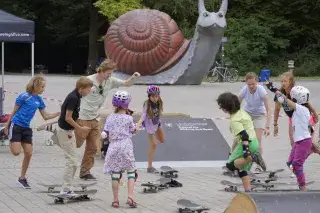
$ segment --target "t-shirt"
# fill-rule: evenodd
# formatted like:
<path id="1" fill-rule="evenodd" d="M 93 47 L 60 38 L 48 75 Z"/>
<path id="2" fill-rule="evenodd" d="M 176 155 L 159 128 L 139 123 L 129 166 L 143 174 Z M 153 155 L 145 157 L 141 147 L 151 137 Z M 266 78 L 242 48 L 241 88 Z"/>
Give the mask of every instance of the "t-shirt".
<path id="1" fill-rule="evenodd" d="M 38 108 L 40 110 L 45 109 L 45 105 L 41 96 L 37 95 L 32 95 L 31 93 L 25 92 L 20 94 L 19 94 L 17 98 L 16 97 L 15 105 L 16 105 L 20 107 L 17 111 L 13 116 L 11 120 L 12 123 L 19 126 L 27 128 L 30 127 L 30 123 L 35 114 Z"/>
<path id="2" fill-rule="evenodd" d="M 249 139 L 256 139 L 256 135 L 253 124 L 252 120 L 249 114 L 242 109 L 240 109 L 235 113 L 230 116 L 230 130 L 233 135 L 234 136 L 239 140 L 237 141 L 241 141 L 241 139 L 239 133 L 245 130 L 249 136 Z"/>
<path id="3" fill-rule="evenodd" d="M 80 105 L 81 100 L 81 96 L 77 90 L 73 90 L 72 92 L 68 94 L 63 103 L 61 107 L 61 112 L 60 116 L 58 120 L 58 124 L 61 129 L 68 130 L 72 130 L 75 128 L 72 126 L 65 120 L 66 116 L 66 111 L 68 110 L 73 112 L 72 115 L 72 119 L 76 121 L 79 117 Z"/>
<path id="4" fill-rule="evenodd" d="M 98 116 L 98 111 L 101 107 L 105 101 L 109 91 L 115 88 L 119 88 L 119 87 L 124 85 L 124 81 L 111 76 L 106 80 L 104 80 L 101 84 L 101 90 L 99 87 L 99 83 L 97 82 L 96 75 L 98 74 L 94 74 L 87 77 L 93 82 L 93 87 L 91 92 L 86 96 L 81 99 L 80 110 L 79 115 L 79 119 L 84 120 L 92 120 L 97 118 Z"/>
<path id="5" fill-rule="evenodd" d="M 267 94 L 266 90 L 265 89 L 262 85 L 258 85 L 254 93 L 252 94 L 251 94 L 249 89 L 247 85 L 243 87 L 239 94 L 239 96 L 240 98 L 245 100 L 244 110 L 253 116 L 259 116 L 264 115 L 266 114 L 266 110 L 264 102 L 264 98 Z"/>
<path id="6" fill-rule="evenodd" d="M 309 110 L 307 107 L 297 104 L 296 103 L 296 107 L 292 116 L 292 120 L 293 136 L 294 142 L 297 142 L 311 137 L 309 130 L 309 122 L 311 115 Z"/>

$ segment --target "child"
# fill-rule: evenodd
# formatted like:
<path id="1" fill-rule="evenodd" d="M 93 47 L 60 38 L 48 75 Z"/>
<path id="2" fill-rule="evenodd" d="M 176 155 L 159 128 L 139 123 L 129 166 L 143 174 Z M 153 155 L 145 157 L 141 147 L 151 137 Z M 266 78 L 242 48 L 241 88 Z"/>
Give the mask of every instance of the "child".
<path id="1" fill-rule="evenodd" d="M 119 200 L 118 196 L 119 186 L 119 182 L 122 176 L 122 171 L 127 170 L 128 184 L 128 195 L 127 204 L 132 208 L 136 208 L 137 205 L 133 198 L 134 184 L 137 178 L 137 173 L 135 167 L 135 160 L 132 141 L 131 139 L 132 135 L 135 131 L 135 126 L 133 121 L 133 117 L 129 113 L 128 106 L 131 101 L 131 97 L 129 93 L 125 91 L 117 91 L 113 96 L 112 103 L 115 108 L 114 113 L 108 116 L 105 122 L 104 128 L 100 138 L 104 139 L 108 138 L 109 142 L 108 150 L 106 154 L 104 166 L 104 174 L 110 174 L 112 179 L 112 188 L 114 197 L 114 201 L 112 203 L 112 207 L 117 208 L 119 207 Z"/>
<path id="2" fill-rule="evenodd" d="M 12 112 L 11 117 L 6 124 L 5 129 L 5 133 L 9 136 L 10 146 L 9 144 L 11 153 L 15 156 L 19 156 L 22 147 L 24 151 L 24 157 L 22 165 L 21 174 L 20 178 L 18 180 L 18 184 L 27 189 L 31 188 L 26 178 L 26 173 L 31 159 L 32 153 L 32 138 L 33 132 L 30 127 L 30 123 L 35 114 L 38 108 L 44 120 L 52 119 L 60 115 L 60 112 L 55 113 L 51 114 L 47 113 L 45 109 L 46 107 L 40 95 L 44 92 L 46 84 L 45 80 L 43 76 L 37 76 L 32 78 L 29 82 L 26 87 L 26 92 L 19 94 L 17 98 Z"/>
<path id="3" fill-rule="evenodd" d="M 276 94 L 277 101 L 282 104 L 284 103 L 288 106 L 293 110 L 292 117 L 292 121 L 293 139 L 294 143 L 287 163 L 288 167 L 292 166 L 293 171 L 296 176 L 299 185 L 299 189 L 303 191 L 306 190 L 306 185 L 305 176 L 303 170 L 303 164 L 310 154 L 310 151 L 312 147 L 312 140 L 310 132 L 310 121 L 311 115 L 309 105 L 310 92 L 307 88 L 300 86 L 294 86 L 290 92 L 290 96 L 292 100 L 289 99 L 283 94 L 274 87 L 273 86 L 270 90 Z"/>
<path id="4" fill-rule="evenodd" d="M 240 108 L 240 102 L 237 96 L 229 92 L 227 92 L 219 95 L 217 102 L 219 106 L 222 110 L 230 115 L 230 130 L 234 137 L 238 140 L 238 144 L 232 152 L 227 162 L 226 167 L 232 172 L 237 171 L 238 174 L 242 181 L 245 191 L 251 191 L 250 178 L 248 175 L 248 171 L 252 168 L 252 162 L 254 162 L 263 168 L 266 166 L 262 162 L 259 153 L 259 143 L 255 133 L 253 123 L 251 118 L 249 114 Z"/>
<path id="5" fill-rule="evenodd" d="M 278 120 L 281 107 L 283 107 L 284 112 L 285 112 L 289 119 L 289 134 L 291 148 L 294 144 L 293 137 L 293 133 L 292 122 L 291 118 L 294 110 L 290 108 L 286 102 L 282 103 L 278 102 L 276 97 L 275 95 L 274 102 L 275 100 L 274 121 L 274 136 L 278 136 Z M 290 71 L 282 74 L 281 79 L 281 87 L 279 91 L 289 99 L 291 99 L 290 94 L 291 89 L 295 86 L 295 80 L 293 75 Z M 310 123 L 313 127 L 318 121 L 318 117 L 317 113 L 310 103 L 309 102 L 309 107 L 312 115 L 310 118 Z M 268 82 L 267 86 L 270 90 L 270 87 L 273 87 L 272 82 Z"/>
<path id="6" fill-rule="evenodd" d="M 74 132 L 74 128 L 82 132 L 87 132 L 90 130 L 88 127 L 77 124 L 76 121 L 79 117 L 80 103 L 81 98 L 89 94 L 94 83 L 89 79 L 85 77 L 81 77 L 81 78 L 77 80 L 75 89 L 67 95 L 61 107 L 61 114 L 58 121 L 58 126 L 56 130 L 57 138 L 57 143 L 65 153 L 66 163 L 65 169 L 63 177 L 63 185 L 60 194 L 65 194 L 72 195 L 71 184 L 75 174 L 77 167 L 77 161 L 76 144 Z"/>
<path id="7" fill-rule="evenodd" d="M 136 130 L 140 130 L 140 126 L 143 125 L 148 133 L 149 145 L 148 160 L 148 164 L 147 173 L 156 173 L 157 171 L 152 165 L 153 157 L 156 149 L 157 143 L 157 139 L 160 143 L 164 143 L 164 135 L 162 127 L 161 129 L 161 124 L 160 117 L 163 111 L 163 104 L 162 100 L 160 96 L 160 91 L 159 87 L 154 85 L 150 85 L 147 89 L 148 98 L 145 102 L 143 106 L 143 111 L 141 117 L 136 126 Z"/>

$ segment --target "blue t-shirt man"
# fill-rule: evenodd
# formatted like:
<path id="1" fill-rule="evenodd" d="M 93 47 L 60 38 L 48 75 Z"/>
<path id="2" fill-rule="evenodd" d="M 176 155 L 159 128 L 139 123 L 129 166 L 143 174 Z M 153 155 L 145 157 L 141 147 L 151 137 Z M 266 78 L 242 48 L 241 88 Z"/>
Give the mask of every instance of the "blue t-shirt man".
<path id="1" fill-rule="evenodd" d="M 20 107 L 17 111 L 13 116 L 11 120 L 12 123 L 19 126 L 27 128 L 30 127 L 30 123 L 38 108 L 40 111 L 46 107 L 43 100 L 41 96 L 37 95 L 33 95 L 27 92 L 26 92 L 19 94 L 16 100 L 15 105 L 20 106 Z"/>

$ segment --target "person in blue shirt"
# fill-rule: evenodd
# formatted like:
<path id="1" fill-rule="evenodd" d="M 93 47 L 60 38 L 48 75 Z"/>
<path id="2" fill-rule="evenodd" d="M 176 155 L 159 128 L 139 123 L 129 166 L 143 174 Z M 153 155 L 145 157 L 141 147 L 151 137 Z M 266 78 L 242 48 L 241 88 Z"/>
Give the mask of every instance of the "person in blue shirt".
<path id="1" fill-rule="evenodd" d="M 51 114 L 46 112 L 45 108 L 46 108 L 45 104 L 41 96 L 40 96 L 44 91 L 46 84 L 45 78 L 42 76 L 37 76 L 32 78 L 29 82 L 26 87 L 26 92 L 19 94 L 16 99 L 14 107 L 12 112 L 11 117 L 6 124 L 5 129 L 5 133 L 8 137 L 10 142 L 10 149 L 11 153 L 15 156 L 19 155 L 22 147 L 24 151 L 24 158 L 22 164 L 21 175 L 18 180 L 18 184 L 25 188 L 31 188 L 27 181 L 26 177 L 26 173 L 31 159 L 33 149 L 32 146 L 32 140 L 33 132 L 30 127 L 30 123 L 35 114 L 38 109 L 44 120 L 52 119 L 59 116 L 60 112 L 53 113 Z"/>

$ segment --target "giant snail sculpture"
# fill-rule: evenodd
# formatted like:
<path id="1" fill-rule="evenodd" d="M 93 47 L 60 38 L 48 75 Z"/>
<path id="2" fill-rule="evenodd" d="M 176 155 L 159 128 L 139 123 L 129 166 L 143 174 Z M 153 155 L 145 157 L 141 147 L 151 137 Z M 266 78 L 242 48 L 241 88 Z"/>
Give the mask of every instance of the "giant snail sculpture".
<path id="1" fill-rule="evenodd" d="M 118 71 L 113 74 L 120 79 L 126 79 L 135 72 L 139 72 L 142 76 L 134 82 L 137 84 L 169 84 L 192 85 L 199 85 L 215 60 L 216 55 L 220 47 L 223 34 L 226 24 L 226 15 L 228 4 L 228 0 L 223 0 L 220 8 L 218 12 L 209 12 L 205 9 L 204 0 L 198 0 L 198 10 L 199 14 L 194 35 L 192 40 L 185 39 L 175 21 L 168 15 L 157 10 L 139 9 L 128 12 L 120 17 L 112 23 L 107 32 L 104 39 L 105 51 L 107 56 L 117 63 L 118 67 Z"/>

